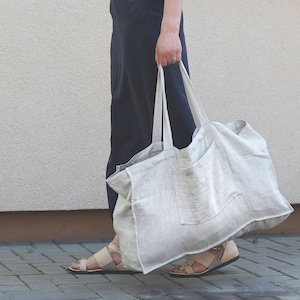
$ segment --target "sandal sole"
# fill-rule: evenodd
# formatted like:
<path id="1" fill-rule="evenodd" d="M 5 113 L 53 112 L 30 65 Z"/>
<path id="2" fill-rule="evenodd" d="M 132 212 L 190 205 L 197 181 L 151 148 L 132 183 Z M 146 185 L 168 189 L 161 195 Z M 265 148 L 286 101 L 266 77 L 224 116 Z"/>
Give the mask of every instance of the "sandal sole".
<path id="1" fill-rule="evenodd" d="M 90 270 L 86 271 L 76 270 L 69 267 L 67 270 L 69 273 L 76 274 L 117 274 L 132 275 L 141 272 L 136 271 L 126 270 L 100 270 L 102 269 L 96 270 Z"/>
<path id="2" fill-rule="evenodd" d="M 204 276 L 216 270 L 234 262 L 235 261 L 239 259 L 239 254 L 238 256 L 224 263 L 219 265 L 214 268 L 210 269 L 208 269 L 205 271 L 201 273 L 189 274 L 184 274 L 169 272 L 169 275 L 173 277 L 199 277 Z"/>

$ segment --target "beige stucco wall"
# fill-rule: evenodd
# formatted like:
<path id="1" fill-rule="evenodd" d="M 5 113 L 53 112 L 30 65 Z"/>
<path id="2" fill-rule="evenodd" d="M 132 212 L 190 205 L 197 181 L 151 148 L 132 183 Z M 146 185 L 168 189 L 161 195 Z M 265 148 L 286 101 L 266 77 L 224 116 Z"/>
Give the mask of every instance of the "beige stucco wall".
<path id="1" fill-rule="evenodd" d="M 109 68 L 109 48 L 111 29 L 109 10 L 109 1 L 45 0 L 5 0 L 0 2 L 0 104 L 0 211 L 89 209 L 106 207 L 104 168 L 109 152 L 109 113 L 110 91 Z M 299 128 L 300 88 L 299 82 L 300 68 L 300 2 L 276 0 L 206 0 L 185 0 L 185 13 L 186 35 L 189 51 L 191 74 L 194 83 L 211 119 L 225 122 L 237 119 L 245 119 L 267 139 L 282 192 L 292 203 L 300 202 L 299 196 L 300 134 Z"/>

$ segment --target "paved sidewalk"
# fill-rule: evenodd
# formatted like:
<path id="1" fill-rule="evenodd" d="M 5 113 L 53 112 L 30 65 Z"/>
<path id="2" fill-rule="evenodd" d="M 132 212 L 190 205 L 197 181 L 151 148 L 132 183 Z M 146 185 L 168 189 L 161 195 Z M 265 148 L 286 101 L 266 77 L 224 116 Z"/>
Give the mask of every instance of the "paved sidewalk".
<path id="1" fill-rule="evenodd" d="M 197 278 L 175 278 L 168 275 L 168 265 L 148 275 L 139 274 L 135 275 L 77 275 L 69 274 L 65 269 L 70 262 L 88 256 L 106 244 L 96 243 L 60 243 L 0 244 L 0 299 L 23 300 L 30 299 L 57 300 L 64 299 L 81 300 L 104 299 L 117 300 L 176 299 L 199 300 L 218 299 L 225 300 L 258 299 L 267 300 L 271 299 L 292 300 L 300 299 L 300 236 L 269 236 L 237 238 L 241 259 L 205 277 Z"/>

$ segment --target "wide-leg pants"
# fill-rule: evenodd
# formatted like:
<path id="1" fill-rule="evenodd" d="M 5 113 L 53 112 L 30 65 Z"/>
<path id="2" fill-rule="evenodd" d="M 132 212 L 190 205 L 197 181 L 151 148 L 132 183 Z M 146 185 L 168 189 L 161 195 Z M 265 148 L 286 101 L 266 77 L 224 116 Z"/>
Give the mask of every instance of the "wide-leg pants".
<path id="1" fill-rule="evenodd" d="M 107 166 L 106 177 L 114 173 L 117 165 L 125 163 L 134 155 L 146 147 L 151 143 L 153 113 L 157 71 L 157 66 L 155 60 L 155 49 L 160 30 L 164 1 L 160 0 L 111 0 L 110 7 L 113 23 L 113 30 L 111 42 L 111 92 L 112 96 L 111 109 L 111 152 Z M 195 126 L 187 101 L 183 86 L 178 64 L 165 67 L 166 91 L 174 144 L 178 148 L 186 147 L 190 142 Z M 107 185 L 109 209 L 112 215 L 118 195 Z M 180 37 L 183 49 L 182 59 L 188 69 L 186 47 L 183 29 L 183 19 L 180 28 Z"/>

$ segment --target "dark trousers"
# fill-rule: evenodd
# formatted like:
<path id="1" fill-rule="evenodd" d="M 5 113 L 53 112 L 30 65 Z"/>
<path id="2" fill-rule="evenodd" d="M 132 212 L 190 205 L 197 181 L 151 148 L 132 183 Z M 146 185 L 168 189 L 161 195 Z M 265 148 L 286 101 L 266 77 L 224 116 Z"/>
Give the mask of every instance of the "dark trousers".
<path id="1" fill-rule="evenodd" d="M 112 95 L 111 108 L 111 151 L 107 166 L 106 177 L 114 173 L 117 165 L 125 163 L 134 155 L 151 144 L 153 114 L 157 69 L 155 58 L 155 49 L 160 30 L 163 8 L 163 1 L 159 0 L 111 0 L 111 12 L 113 20 L 113 31 L 111 43 L 111 91 Z M 166 91 L 174 144 L 178 148 L 186 147 L 190 142 L 195 126 L 187 101 L 178 64 L 165 67 Z M 183 29 L 183 18 L 180 27 L 180 37 L 182 45 L 182 60 L 188 69 L 186 47 Z M 117 199 L 117 194 L 107 185 L 109 209 L 112 215 Z"/>

